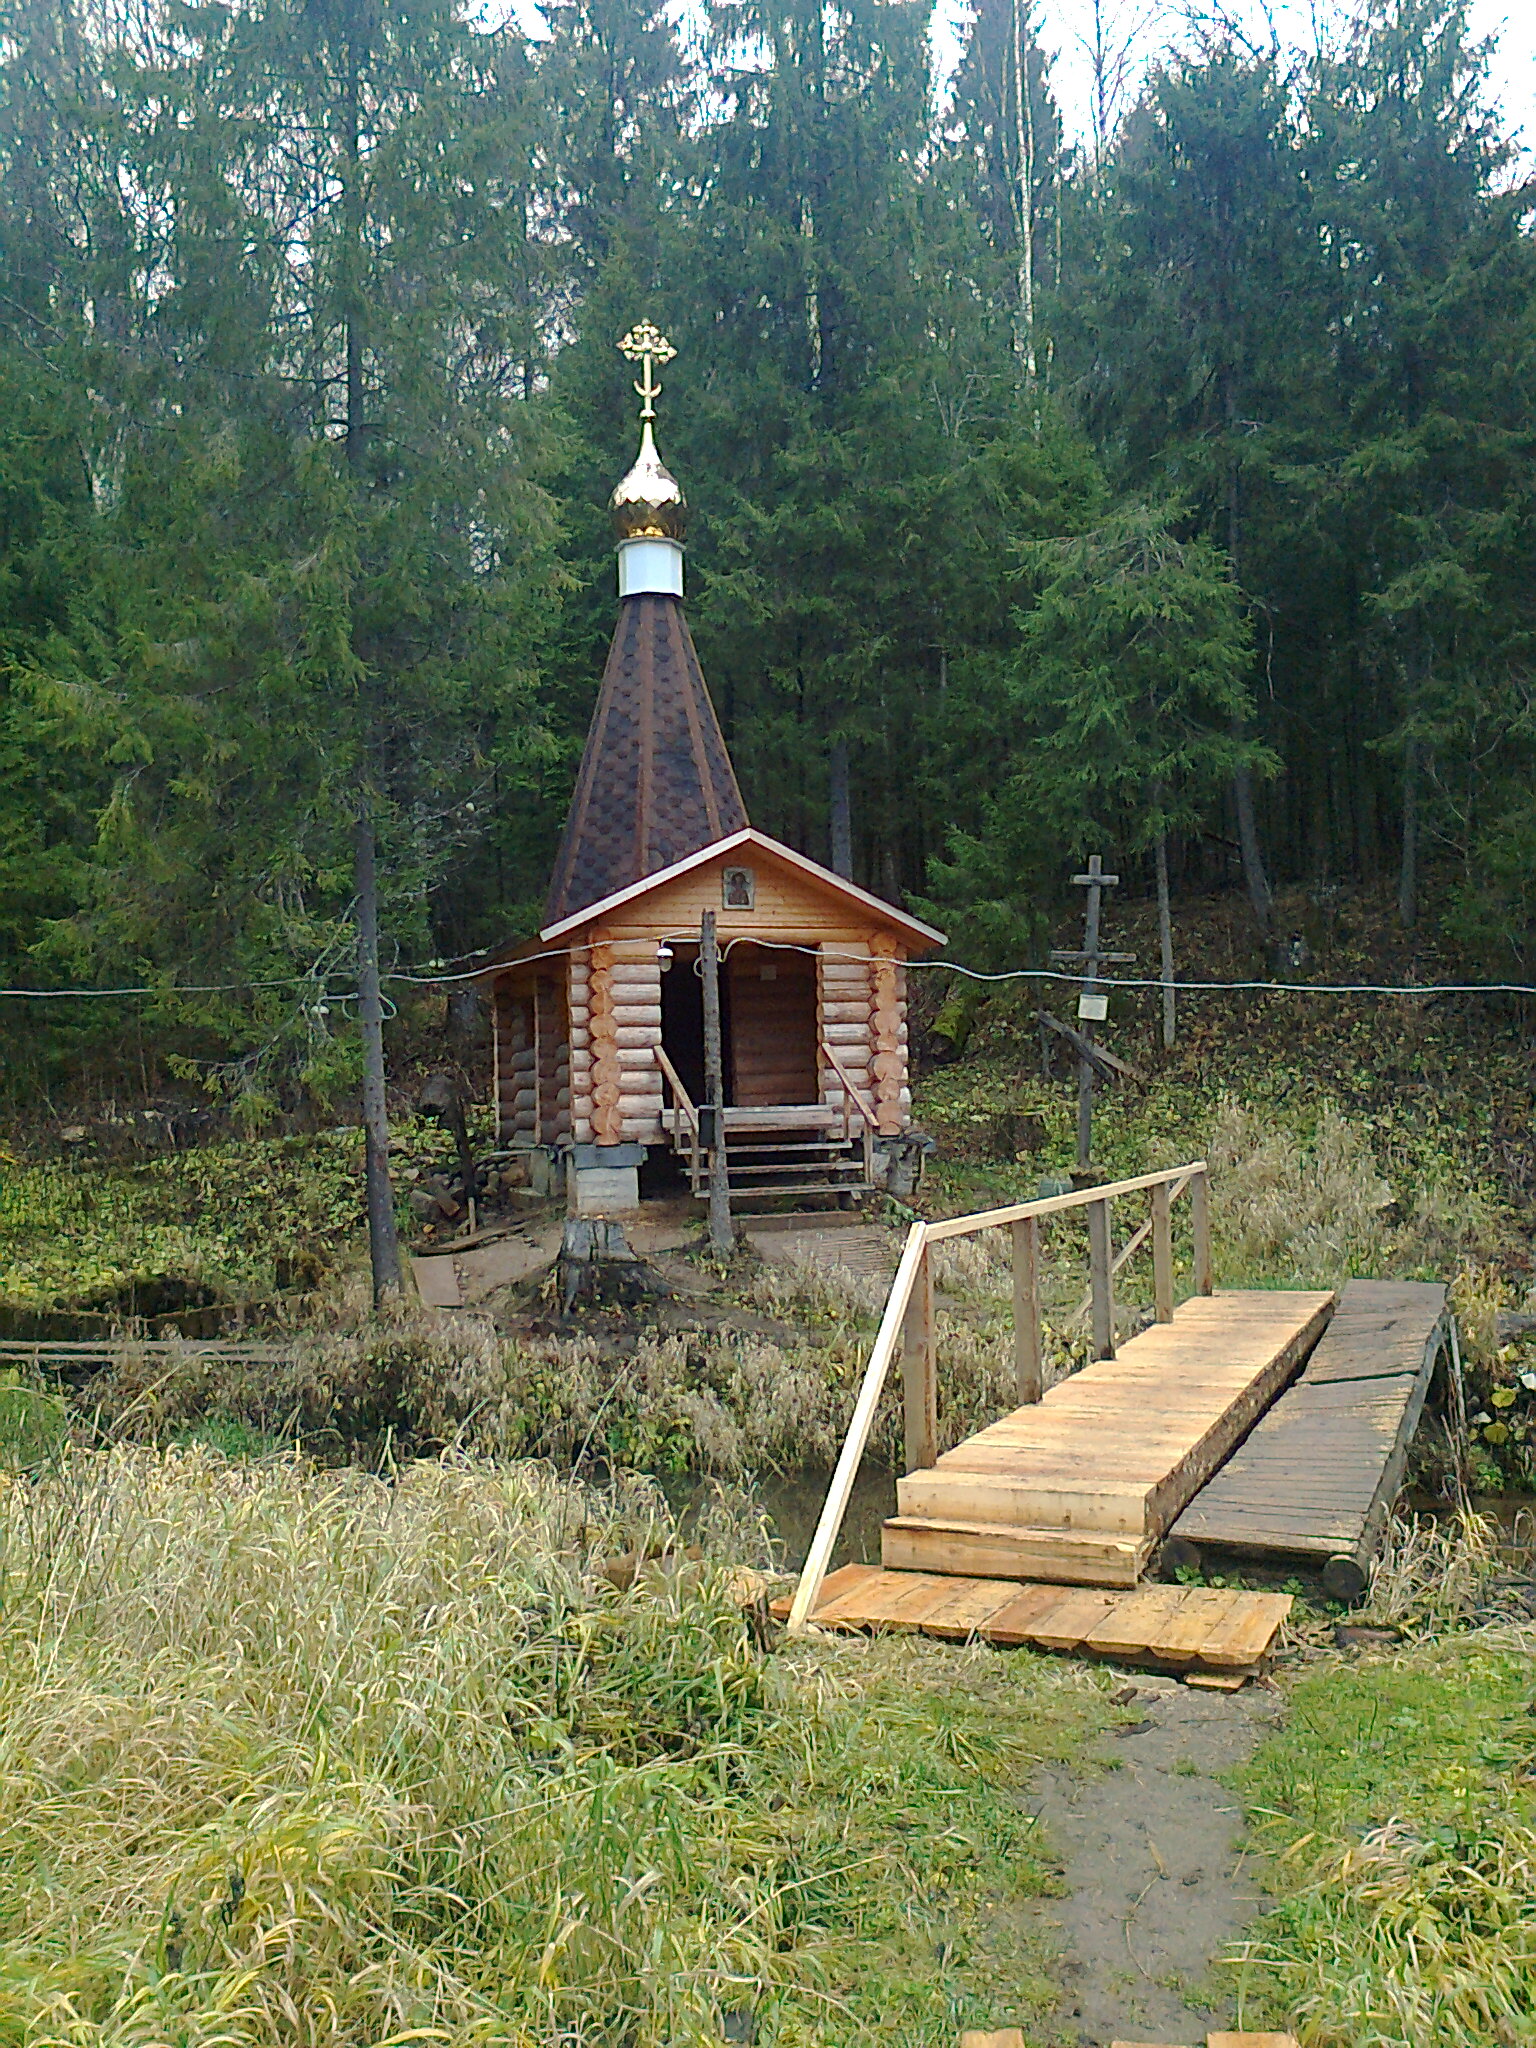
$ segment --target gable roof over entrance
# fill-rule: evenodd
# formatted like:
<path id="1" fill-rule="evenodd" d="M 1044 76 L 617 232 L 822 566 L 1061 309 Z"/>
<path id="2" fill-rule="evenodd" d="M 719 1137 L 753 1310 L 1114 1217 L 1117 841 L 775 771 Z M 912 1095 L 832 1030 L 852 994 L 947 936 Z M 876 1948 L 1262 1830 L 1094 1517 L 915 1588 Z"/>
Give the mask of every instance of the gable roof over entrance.
<path id="1" fill-rule="evenodd" d="M 736 855 L 765 859 L 783 865 L 845 905 L 856 907 L 865 917 L 902 934 L 922 950 L 945 943 L 945 934 L 755 829 L 745 828 L 697 849 L 672 864 L 546 925 L 538 935 L 540 945 L 551 946 L 587 925 L 607 917 L 688 874 L 708 862 Z"/>

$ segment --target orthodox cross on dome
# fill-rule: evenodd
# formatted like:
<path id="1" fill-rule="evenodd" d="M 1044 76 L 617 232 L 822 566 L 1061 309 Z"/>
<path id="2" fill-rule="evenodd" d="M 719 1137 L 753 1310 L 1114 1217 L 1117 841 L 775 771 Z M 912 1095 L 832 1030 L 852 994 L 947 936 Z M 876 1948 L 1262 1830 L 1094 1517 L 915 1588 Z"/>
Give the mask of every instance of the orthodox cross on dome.
<path id="1" fill-rule="evenodd" d="M 650 320 L 644 320 L 631 329 L 618 343 L 619 350 L 629 361 L 642 363 L 641 379 L 635 383 L 634 389 L 642 399 L 641 421 L 650 422 L 656 418 L 654 402 L 663 388 L 653 378 L 653 365 L 664 366 L 676 357 L 677 350 Z"/>
<path id="2" fill-rule="evenodd" d="M 627 360 L 641 364 L 641 376 L 633 387 L 642 400 L 640 449 L 636 461 L 609 499 L 619 543 L 640 540 L 682 543 L 686 524 L 686 503 L 682 489 L 660 458 L 654 440 L 655 402 L 662 388 L 654 372 L 672 360 L 678 352 L 653 323 L 646 319 L 629 330 L 617 346 Z M 682 553 L 678 546 L 665 564 L 650 556 L 625 566 L 621 556 L 620 594 L 629 595 L 643 589 L 667 590 L 680 597 Z M 663 582 L 642 580 L 660 575 Z"/>

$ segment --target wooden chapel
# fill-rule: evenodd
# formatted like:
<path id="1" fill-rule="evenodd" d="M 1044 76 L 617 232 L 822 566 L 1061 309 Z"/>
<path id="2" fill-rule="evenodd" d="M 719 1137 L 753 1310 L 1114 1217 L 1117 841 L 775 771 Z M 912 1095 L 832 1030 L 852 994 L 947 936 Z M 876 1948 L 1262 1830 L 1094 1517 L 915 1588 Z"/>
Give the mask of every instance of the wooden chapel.
<path id="1" fill-rule="evenodd" d="M 620 345 L 642 368 L 641 452 L 611 498 L 617 536 L 619 612 L 538 934 L 491 954 L 486 971 L 494 1023 L 496 1108 L 500 1144 L 529 1152 L 544 1185 L 566 1184 L 578 1214 L 623 1214 L 653 1187 L 684 1185 L 701 1197 L 708 1189 L 704 1008 L 700 970 L 703 912 L 714 911 L 719 952 L 725 1148 L 731 1197 L 913 1187 L 925 1143 L 911 1131 L 905 961 L 944 942 L 943 934 L 751 826 L 682 609 L 686 500 L 654 445 L 655 368 L 675 352 L 647 322 Z"/>

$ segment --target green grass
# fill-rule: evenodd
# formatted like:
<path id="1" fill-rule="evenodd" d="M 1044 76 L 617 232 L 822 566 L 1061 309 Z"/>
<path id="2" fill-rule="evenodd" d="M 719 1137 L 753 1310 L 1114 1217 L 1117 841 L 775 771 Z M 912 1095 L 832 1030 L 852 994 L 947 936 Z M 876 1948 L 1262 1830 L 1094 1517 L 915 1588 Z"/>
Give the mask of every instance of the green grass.
<path id="1" fill-rule="evenodd" d="M 1509 1627 L 1419 1644 L 1390 1657 L 1343 1665 L 1331 1661 L 1291 1687 L 1285 1726 L 1258 1751 L 1241 1782 L 1262 1842 L 1275 1858 L 1271 1882 L 1280 1899 L 1235 1968 L 1251 2026 L 1264 2014 L 1297 2026 L 1304 2048 L 1456 2048 L 1536 2042 L 1536 1721 L 1532 1715 L 1532 1629 Z"/>
<path id="2" fill-rule="evenodd" d="M 227 1459 L 253 1459 L 283 1455 L 290 1445 L 277 1435 L 253 1427 L 243 1418 L 222 1413 L 214 1413 L 203 1417 L 174 1433 L 171 1441 L 184 1445 L 201 1446 Z"/>
<path id="3" fill-rule="evenodd" d="M 265 2048 L 268 2043 L 541 2045 L 558 2039 L 649 2048 L 718 2042 L 725 2015 L 748 2015 L 761 2044 L 950 2043 L 959 2024 L 1033 2022 L 1054 2001 L 1043 1958 L 1020 1931 L 1023 1906 L 1058 1882 L 1023 1797 L 1040 1760 L 1067 1757 L 1108 1715 L 1103 1680 L 1049 1659 L 957 1653 L 910 1642 L 815 1642 L 764 1655 L 711 1566 L 696 1589 L 614 1592 L 589 1566 L 665 1527 L 652 1494 L 585 1494 L 532 1467 L 409 1465 L 391 1482 L 278 1458 L 243 1464 L 188 1446 L 69 1453 L 50 1470 L 0 1485 L 0 2042 L 33 2048 Z"/>

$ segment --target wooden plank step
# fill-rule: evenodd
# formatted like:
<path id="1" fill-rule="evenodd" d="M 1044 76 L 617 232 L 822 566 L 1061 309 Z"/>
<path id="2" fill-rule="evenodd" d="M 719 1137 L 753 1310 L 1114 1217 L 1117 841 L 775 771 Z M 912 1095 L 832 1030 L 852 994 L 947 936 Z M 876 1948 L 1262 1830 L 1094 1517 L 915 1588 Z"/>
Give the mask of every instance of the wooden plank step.
<path id="1" fill-rule="evenodd" d="M 787 1174 L 825 1174 L 826 1180 L 837 1180 L 848 1173 L 861 1175 L 865 1168 L 854 1159 L 779 1159 L 767 1165 L 755 1165 L 750 1161 L 731 1159 L 727 1165 L 726 1177 L 733 1187 L 748 1184 L 748 1180 L 769 1184 Z"/>
<path id="2" fill-rule="evenodd" d="M 995 1622 L 1004 1609 L 1014 1604 L 1020 1596 L 1017 1585 L 1008 1581 L 992 1579 L 978 1581 L 949 1578 L 947 1597 L 925 1611 L 920 1625 L 921 1632 L 939 1639 L 963 1641 L 988 1624 Z"/>
<path id="3" fill-rule="evenodd" d="M 942 1640 L 978 1639 L 1000 1648 L 1027 1646 L 1180 1672 L 1193 1682 L 1237 1685 L 1259 1672 L 1292 1605 L 1290 1596 L 1225 1589 L 1150 1587 L 1128 1593 L 1086 1587 L 936 1575 L 853 1565 L 829 1576 L 811 1620 L 818 1625 L 848 1632 L 916 1631 Z M 772 1612 L 780 1621 L 788 1617 L 791 1595 L 772 1602 Z"/>
<path id="4" fill-rule="evenodd" d="M 1134 1587 L 1150 1555 L 1151 1539 L 1136 1540 L 1099 1533 L 997 1526 L 900 1516 L 889 1519 L 882 1529 L 882 1563 L 890 1570 L 945 1572 L 959 1577 L 1030 1578 L 1068 1584 Z"/>
<path id="5" fill-rule="evenodd" d="M 1207 2033 L 1204 2048 L 1298 2048 L 1296 2037 L 1289 2033 L 1240 2031 L 1220 2031 Z M 1183 2048 L 1183 2044 L 1157 2043 L 1117 2039 L 1110 2043 L 1110 2048 Z M 962 2037 L 962 2046 L 969 2039 L 991 2041 L 1002 2037 L 976 2035 Z"/>
<path id="6" fill-rule="evenodd" d="M 814 1135 L 803 1139 L 781 1137 L 772 1141 L 755 1138 L 727 1147 L 727 1162 L 734 1169 L 752 1161 L 784 1157 L 818 1164 L 824 1161 L 845 1162 L 861 1155 L 851 1142 Z"/>
<path id="7" fill-rule="evenodd" d="M 1080 1469 L 1065 1467 L 1047 1475 L 1036 1467 L 1034 1480 L 1024 1483 L 1007 1474 L 957 1476 L 930 1469 L 910 1474 L 897 1483 L 900 1515 L 917 1519 L 959 1520 L 1015 1528 L 1033 1523 L 1067 1531 L 1105 1533 L 1137 1540 L 1145 1536 L 1147 1489 L 1130 1481 L 1115 1483 L 1107 1480 L 1102 1490 L 1084 1491 Z"/>

